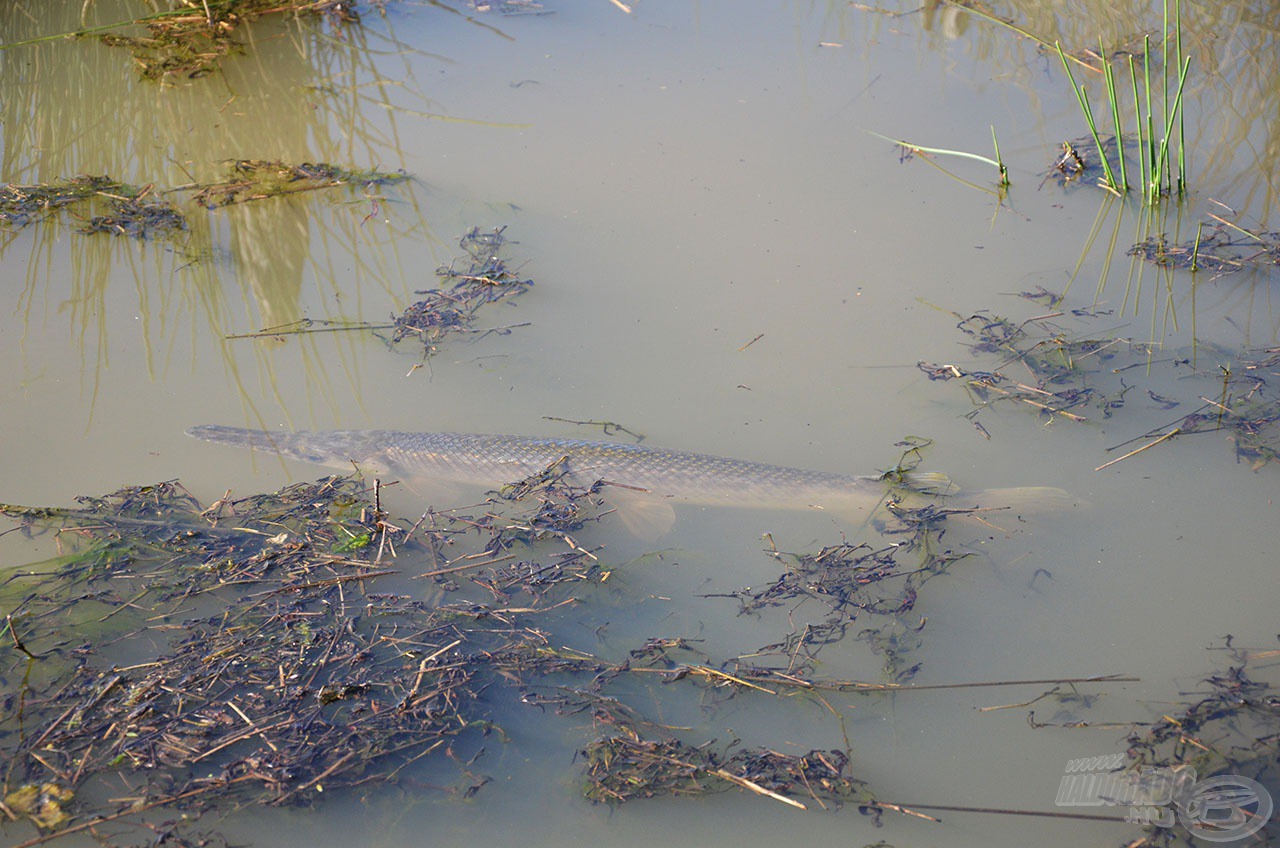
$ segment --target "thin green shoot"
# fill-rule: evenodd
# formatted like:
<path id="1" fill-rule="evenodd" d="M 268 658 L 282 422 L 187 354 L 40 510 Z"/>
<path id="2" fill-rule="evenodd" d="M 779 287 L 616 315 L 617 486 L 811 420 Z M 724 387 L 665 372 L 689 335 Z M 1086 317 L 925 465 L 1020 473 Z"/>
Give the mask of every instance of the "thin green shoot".
<path id="1" fill-rule="evenodd" d="M 1007 170 L 1001 162 L 979 154 L 949 149 L 927 147 L 891 137 L 872 131 L 867 130 L 869 134 L 893 143 L 913 152 L 960 157 L 982 162 L 997 168 L 1002 173 L 1002 184 L 1007 184 Z"/>
<path id="2" fill-rule="evenodd" d="M 997 162 L 1001 177 L 1000 185 L 1006 187 L 1010 185 L 1008 170 L 1000 154 L 996 132 L 992 124 L 991 129 L 993 144 Z"/>
<path id="3" fill-rule="evenodd" d="M 1168 144 L 1173 131 L 1173 122 L 1176 115 L 1179 111 L 1191 59 L 1187 56 L 1179 72 L 1178 83 L 1171 111 L 1168 115 L 1159 149 L 1159 157 L 1153 169 L 1152 193 L 1151 202 L 1154 203 L 1160 192 L 1161 176 L 1168 173 Z"/>
<path id="4" fill-rule="evenodd" d="M 1116 94 L 1114 69 L 1106 59 L 1106 52 L 1100 37 L 1100 55 L 1103 59 L 1104 77 L 1111 109 L 1116 141 L 1120 179 L 1118 188 L 1121 193 L 1127 193 L 1129 189 L 1124 152 L 1122 121 L 1120 115 L 1118 98 Z"/>
<path id="5" fill-rule="evenodd" d="M 1118 185 L 1116 181 L 1106 154 L 1103 143 L 1098 133 L 1085 88 L 1077 83 L 1068 63 L 1066 55 L 1061 46 L 1060 42 L 1055 42 L 1056 49 L 1081 109 L 1085 117 L 1098 152 L 1100 160 L 1105 171 L 1107 184 L 1115 189 Z"/>
<path id="6" fill-rule="evenodd" d="M 1178 182 L 1177 191 L 1179 198 L 1185 195 L 1185 177 L 1186 173 L 1185 152 L 1185 125 L 1184 112 L 1179 108 L 1178 113 L 1179 133 L 1178 156 Z M 1175 0 L 1175 17 L 1176 53 L 1178 66 L 1182 67 L 1184 63 L 1181 23 L 1181 0 Z"/>
<path id="7" fill-rule="evenodd" d="M 1166 192 L 1183 197 L 1186 191 L 1185 119 L 1182 108 L 1186 82 L 1189 74 L 1190 57 L 1183 55 L 1180 0 L 1176 0 L 1171 17 L 1168 0 L 1164 4 L 1164 40 L 1161 46 L 1161 56 L 1153 56 L 1150 36 L 1144 36 L 1141 70 L 1136 66 L 1134 55 L 1127 56 L 1133 105 L 1140 186 L 1143 202 L 1154 206 Z M 1074 77 L 1061 44 L 1056 45 L 1059 56 L 1094 141 L 1105 176 L 1103 187 L 1122 195 L 1131 188 L 1125 156 L 1125 129 L 1114 69 L 1106 57 L 1105 43 L 1100 42 L 1105 87 L 1115 133 L 1118 177 L 1106 153 L 1086 89 Z M 1152 80 L 1152 64 L 1163 57 L 1166 61 L 1176 55 L 1176 77 L 1172 79 L 1168 65 L 1162 68 L 1160 80 Z M 1172 172 L 1170 147 L 1175 143 L 1175 124 L 1177 129 L 1178 169 L 1176 184 Z M 1160 92 L 1153 94 L 1153 84 L 1160 86 Z M 1177 84 L 1171 90 L 1171 81 Z"/>
<path id="8" fill-rule="evenodd" d="M 1157 144 L 1155 134 L 1154 114 L 1152 110 L 1151 87 L 1151 62 L 1150 39 L 1149 35 L 1144 37 L 1143 72 L 1145 91 L 1145 98 L 1147 129 L 1148 156 L 1147 160 L 1148 169 L 1144 174 L 1144 197 L 1149 201 L 1155 196 L 1150 186 L 1157 176 L 1155 170 Z"/>
<path id="9" fill-rule="evenodd" d="M 1161 52 L 1161 85 L 1162 105 L 1161 124 L 1167 123 L 1170 114 L 1169 107 L 1168 77 L 1170 36 L 1169 17 L 1169 4 L 1166 0 L 1162 3 L 1163 17 Z"/>
<path id="10" fill-rule="evenodd" d="M 1209 217 L 1230 228 L 1266 246 L 1267 242 L 1262 236 L 1228 220 L 1219 215 L 1213 213 L 1209 213 Z"/>
<path id="11" fill-rule="evenodd" d="M 1134 105 L 1135 122 L 1137 130 L 1137 145 L 1139 160 L 1139 173 L 1143 179 L 1145 196 L 1145 182 L 1148 171 L 1146 141 L 1144 137 L 1141 115 L 1139 92 L 1137 83 L 1138 77 L 1131 53 L 1128 60 Z"/>
<path id="12" fill-rule="evenodd" d="M 1190 266 L 1190 269 L 1193 273 L 1199 270 L 1198 261 L 1198 252 L 1203 230 L 1203 222 L 1199 222 L 1197 228 L 1197 234 L 1194 242 Z"/>

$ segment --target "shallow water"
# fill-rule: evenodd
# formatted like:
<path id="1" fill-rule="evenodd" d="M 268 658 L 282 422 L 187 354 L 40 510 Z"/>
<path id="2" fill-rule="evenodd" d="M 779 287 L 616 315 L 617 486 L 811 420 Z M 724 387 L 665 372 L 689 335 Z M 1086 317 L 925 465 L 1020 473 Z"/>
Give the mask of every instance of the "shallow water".
<path id="1" fill-rule="evenodd" d="M 1182 438 L 1096 472 L 1125 443 L 1188 413 L 1214 385 L 1137 367 L 1124 410 L 1079 424 L 1005 404 L 967 421 L 972 405 L 957 383 L 929 382 L 917 361 L 997 367 L 968 353 L 953 316 L 985 309 L 1021 320 L 1049 310 L 1013 294 L 1041 286 L 1112 314 L 1061 326 L 1157 343 L 1211 372 L 1234 351 L 1277 346 L 1274 269 L 1223 276 L 1159 270 L 1124 254 L 1148 233 L 1186 241 L 1210 211 L 1260 231 L 1274 227 L 1279 82 L 1272 34 L 1240 24 L 1248 4 L 1187 5 L 1190 200 L 1150 214 L 1088 187 L 1041 182 L 1060 141 L 1086 131 L 1057 61 L 1011 33 L 948 8 L 892 15 L 843 4 L 637 4 L 631 15 L 604 1 L 554 7 L 555 15 L 508 17 L 455 5 L 392 4 L 352 28 L 312 20 L 256 26 L 222 73 L 160 86 L 135 80 L 127 54 L 89 41 L 45 43 L 2 52 L 3 182 L 34 183 L 86 172 L 166 187 L 216 177 L 226 159 L 278 159 L 404 170 L 414 178 L 375 197 L 347 188 L 194 214 L 189 247 L 76 234 L 67 219 L 0 232 L 3 275 L 0 501 L 55 505 L 131 483 L 177 478 L 205 501 L 319 476 L 317 468 L 193 442 L 182 431 L 199 422 L 269 428 L 446 430 L 582 437 L 595 432 L 547 418 L 615 420 L 661 446 L 862 475 L 893 465 L 906 435 L 932 438 L 926 461 L 969 488 L 1052 484 L 1089 499 L 1092 507 L 997 530 L 960 526 L 947 542 L 977 553 L 925 588 L 914 613 L 927 617 L 915 684 L 1130 674 L 1141 682 L 1092 686 L 1101 701 L 1066 717 L 1094 722 L 1153 720 L 1222 664 L 1213 647 L 1227 634 L 1253 649 L 1273 647 L 1276 467 L 1250 472 L 1219 433 Z M 854 811 L 801 813 L 750 795 L 637 802 L 612 812 L 579 799 L 573 752 L 592 736 L 591 728 L 494 701 L 511 740 L 477 765 L 495 780 L 466 803 L 438 792 L 332 799 L 316 812 L 247 811 L 230 818 L 227 832 L 268 845 L 433 842 L 771 845 L 784 840 L 911 844 L 1121 844 L 1139 835 L 1133 826 L 951 813 L 939 824 L 898 816 L 878 829 Z M 1067 759 L 1124 751 L 1124 730 L 1030 730 L 1025 709 L 976 710 L 1033 699 L 1044 686 L 843 698 L 856 772 L 889 801 L 1051 811 Z M 684 508 L 659 561 L 636 566 L 635 603 L 562 622 L 558 637 L 583 650 L 603 650 L 591 628 L 608 620 L 613 649 L 656 633 L 705 637 L 718 656 L 746 652 L 775 638 L 785 621 L 737 617 L 734 603 L 697 596 L 766 582 L 777 572 L 760 534 L 788 550 L 813 550 L 859 528 L 837 516 Z M 422 369 L 417 354 L 357 333 L 227 339 L 302 318 L 385 321 L 460 253 L 455 238 L 471 227 L 509 227 L 506 255 L 536 282 L 529 294 L 479 313 L 481 328 L 528 322 L 506 334 L 450 338 Z M 794 753 L 842 744 L 830 712 L 734 702 L 700 717 L 707 737 L 736 738 Z M 1080 3 L 1017 9 L 1026 27 L 1077 45 L 1159 27 L 1159 8 Z M 1013 176 L 1008 197 L 997 200 L 994 170 L 968 160 L 938 160 L 970 187 L 869 133 L 986 154 L 993 124 Z M 13 3 L 0 17 L 4 43 L 81 27 L 80 4 Z M 877 680 L 881 660 L 853 640 L 824 651 L 824 673 Z M 49 551 L 14 534 L 0 537 L 4 567 L 33 561 Z M 593 538 L 624 564 L 652 547 L 601 529 Z M 91 7 L 89 24 L 138 14 L 128 2 Z M 1172 412 L 1146 400 L 1147 388 L 1184 404 Z"/>

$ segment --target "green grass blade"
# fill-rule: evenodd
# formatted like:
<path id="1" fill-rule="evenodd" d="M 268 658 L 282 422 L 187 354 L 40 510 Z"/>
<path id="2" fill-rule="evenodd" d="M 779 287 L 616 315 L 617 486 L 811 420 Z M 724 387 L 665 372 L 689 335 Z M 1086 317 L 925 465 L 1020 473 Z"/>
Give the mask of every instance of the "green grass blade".
<path id="1" fill-rule="evenodd" d="M 1003 172 L 1005 167 L 999 162 L 988 157 L 964 151 L 948 149 L 927 147 L 887 136 L 868 130 L 870 134 L 916 152 L 955 156 L 980 161 L 995 167 Z"/>
<path id="2" fill-rule="evenodd" d="M 1081 88 L 1081 98 L 1087 122 L 1099 153 L 1104 170 L 1107 183 L 1110 187 L 1118 191 L 1119 187 L 1110 163 L 1105 151 L 1103 143 L 1097 131 L 1095 119 L 1088 100 L 1087 93 Z"/>
<path id="3" fill-rule="evenodd" d="M 1167 158 L 1169 141 L 1172 134 L 1175 116 L 1180 112 L 1180 106 L 1190 63 L 1190 57 L 1186 57 L 1179 73 L 1177 89 L 1168 119 L 1165 128 L 1164 136 L 1160 145 L 1159 156 L 1155 170 L 1157 174 L 1164 174 L 1168 172 Z"/>
<path id="4" fill-rule="evenodd" d="M 1185 192 L 1186 167 L 1185 156 L 1185 112 L 1179 108 L 1178 114 L 1179 132 L 1178 159 L 1178 183 L 1177 192 L 1179 197 L 1183 196 Z M 1176 54 L 1179 67 L 1183 66 L 1183 48 L 1181 24 L 1181 0 L 1175 0 L 1175 14 Z"/>
<path id="5" fill-rule="evenodd" d="M 1010 183 L 1007 167 L 1004 163 L 999 151 L 998 140 L 996 136 L 996 132 L 993 125 L 991 125 L 991 130 L 995 154 L 1001 176 L 1001 186 L 1008 186 Z"/>
<path id="6" fill-rule="evenodd" d="M 1116 188 L 1116 182 L 1101 140 L 1097 132 L 1096 126 L 1084 87 L 1077 84 L 1073 74 L 1068 64 L 1065 52 L 1062 50 L 1060 42 L 1055 42 L 1055 46 L 1078 102 L 1087 122 L 1105 172 L 1108 183 L 1112 188 Z"/>
<path id="7" fill-rule="evenodd" d="M 1149 170 L 1147 184 L 1147 201 L 1149 205 L 1154 205 L 1159 195 L 1159 185 L 1158 152 L 1159 146 L 1156 140 L 1156 133 L 1153 115 L 1147 115 L 1148 148 L 1148 162 Z"/>
<path id="8" fill-rule="evenodd" d="M 1141 190 L 1145 199 L 1146 195 L 1146 176 L 1148 172 L 1147 166 L 1146 151 L 1141 114 L 1137 72 L 1131 53 L 1128 57 L 1128 64 L 1130 75 L 1135 112 L 1135 119 L 1137 138 L 1137 145 L 1139 160 L 1138 164 L 1140 177 L 1142 181 Z"/>
<path id="9" fill-rule="evenodd" d="M 1162 106 L 1161 124 L 1167 123 L 1170 117 L 1168 95 L 1168 81 L 1170 29 L 1169 24 L 1169 7 L 1168 0 L 1162 0 L 1163 18 L 1161 53 L 1161 84 Z"/>
<path id="10" fill-rule="evenodd" d="M 1111 109 L 1117 149 L 1118 162 L 1120 177 L 1119 191 L 1126 194 L 1129 189 L 1124 153 L 1123 136 L 1123 131 L 1118 100 L 1116 92 L 1114 70 L 1107 58 L 1100 38 L 1100 54 L 1103 58 L 1104 78 L 1107 90 L 1108 99 Z"/>

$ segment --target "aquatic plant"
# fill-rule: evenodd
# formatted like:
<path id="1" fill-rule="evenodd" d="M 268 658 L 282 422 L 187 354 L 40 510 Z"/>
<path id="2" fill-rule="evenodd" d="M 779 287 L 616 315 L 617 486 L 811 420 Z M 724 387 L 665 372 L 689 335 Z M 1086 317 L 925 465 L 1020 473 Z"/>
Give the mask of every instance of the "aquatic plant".
<path id="1" fill-rule="evenodd" d="M 1146 205 L 1155 205 L 1166 193 L 1182 197 L 1186 190 L 1185 155 L 1185 135 L 1182 112 L 1182 99 L 1190 65 L 1190 56 L 1183 57 L 1181 27 L 1180 0 L 1174 0 L 1174 32 L 1170 32 L 1169 5 L 1165 0 L 1163 37 L 1161 42 L 1159 124 L 1152 94 L 1152 66 L 1156 61 L 1149 36 L 1144 37 L 1140 71 L 1135 64 L 1133 54 L 1126 54 L 1133 100 L 1133 133 L 1136 138 L 1139 161 L 1139 181 L 1137 186 Z M 1115 139 L 1115 168 L 1098 126 L 1085 86 L 1077 82 L 1061 44 L 1055 42 L 1055 47 L 1094 142 L 1105 176 L 1102 186 L 1120 195 L 1128 193 L 1131 187 L 1124 155 L 1124 123 L 1121 115 L 1122 109 L 1114 71 L 1104 46 L 1100 44 L 1099 53 Z M 1175 57 L 1177 73 L 1173 98 L 1170 103 L 1169 44 L 1172 37 L 1176 46 Z M 1175 180 L 1170 162 L 1170 147 L 1177 124 L 1177 174 Z M 1146 100 L 1140 98 L 1139 79 Z"/>
<path id="2" fill-rule="evenodd" d="M 1276 364 L 1280 364 L 1280 352 L 1270 349 L 1216 355 L 1212 367 L 1197 366 L 1195 353 L 1158 355 L 1160 346 L 1108 333 L 1072 333 L 1054 321 L 1070 317 L 1086 320 L 1112 313 L 1089 308 L 1061 309 L 1062 295 L 1043 291 L 1022 293 L 1024 297 L 1047 303 L 1054 311 L 1019 322 L 985 311 L 962 317 L 956 327 L 970 339 L 969 350 L 983 358 L 999 360 L 991 367 L 965 367 L 920 361 L 917 367 L 933 381 L 961 380 L 975 405 L 966 415 L 987 439 L 991 435 L 978 420 L 982 411 L 995 404 L 1012 404 L 1035 412 L 1050 421 L 1060 418 L 1075 422 L 1112 418 L 1130 411 L 1140 397 L 1146 399 L 1145 407 L 1163 410 L 1187 409 L 1166 423 L 1108 449 L 1116 452 L 1140 441 L 1141 445 L 1097 467 L 1098 471 L 1181 436 L 1221 432 L 1234 444 L 1235 460 L 1256 471 L 1280 458 L 1280 401 L 1273 389 Z M 1178 377 L 1179 397 L 1168 397 L 1134 383 L 1134 374 L 1172 374 Z"/>
<path id="3" fill-rule="evenodd" d="M 928 147 L 899 139 L 895 139 L 878 133 L 869 131 L 873 135 L 896 144 L 907 155 L 917 153 L 949 156 L 968 159 L 985 163 L 997 168 L 1000 176 L 999 185 L 1003 188 L 1010 185 L 1007 167 L 1000 155 L 998 142 L 994 125 L 991 130 L 996 159 L 969 152 L 944 148 Z"/>

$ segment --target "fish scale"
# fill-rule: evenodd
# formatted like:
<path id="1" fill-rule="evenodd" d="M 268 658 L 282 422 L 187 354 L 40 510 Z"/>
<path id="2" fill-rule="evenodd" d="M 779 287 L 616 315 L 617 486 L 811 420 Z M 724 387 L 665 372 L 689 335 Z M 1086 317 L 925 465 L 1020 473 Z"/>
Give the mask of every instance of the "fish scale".
<path id="1" fill-rule="evenodd" d="M 642 445 L 585 440 L 439 432 L 425 433 L 378 430 L 280 433 L 217 425 L 201 425 L 187 430 L 188 435 L 210 442 L 256 449 L 327 466 L 403 476 L 415 480 L 439 480 L 495 487 L 523 480 L 558 462 L 575 482 L 585 486 L 601 480 L 614 485 L 608 494 L 631 527 L 626 507 L 650 511 L 649 522 L 668 527 L 675 517 L 668 505 L 652 503 L 659 498 L 698 504 L 792 509 L 821 508 L 851 517 L 873 510 L 883 499 L 888 487 L 880 478 L 814 471 Z M 908 484 L 931 494 L 947 494 L 951 506 L 1039 512 L 1071 506 L 1077 502 L 1060 489 L 1034 486 L 958 494 L 943 475 L 921 474 L 909 478 Z M 648 494 L 647 504 L 633 497 L 637 494 Z"/>

